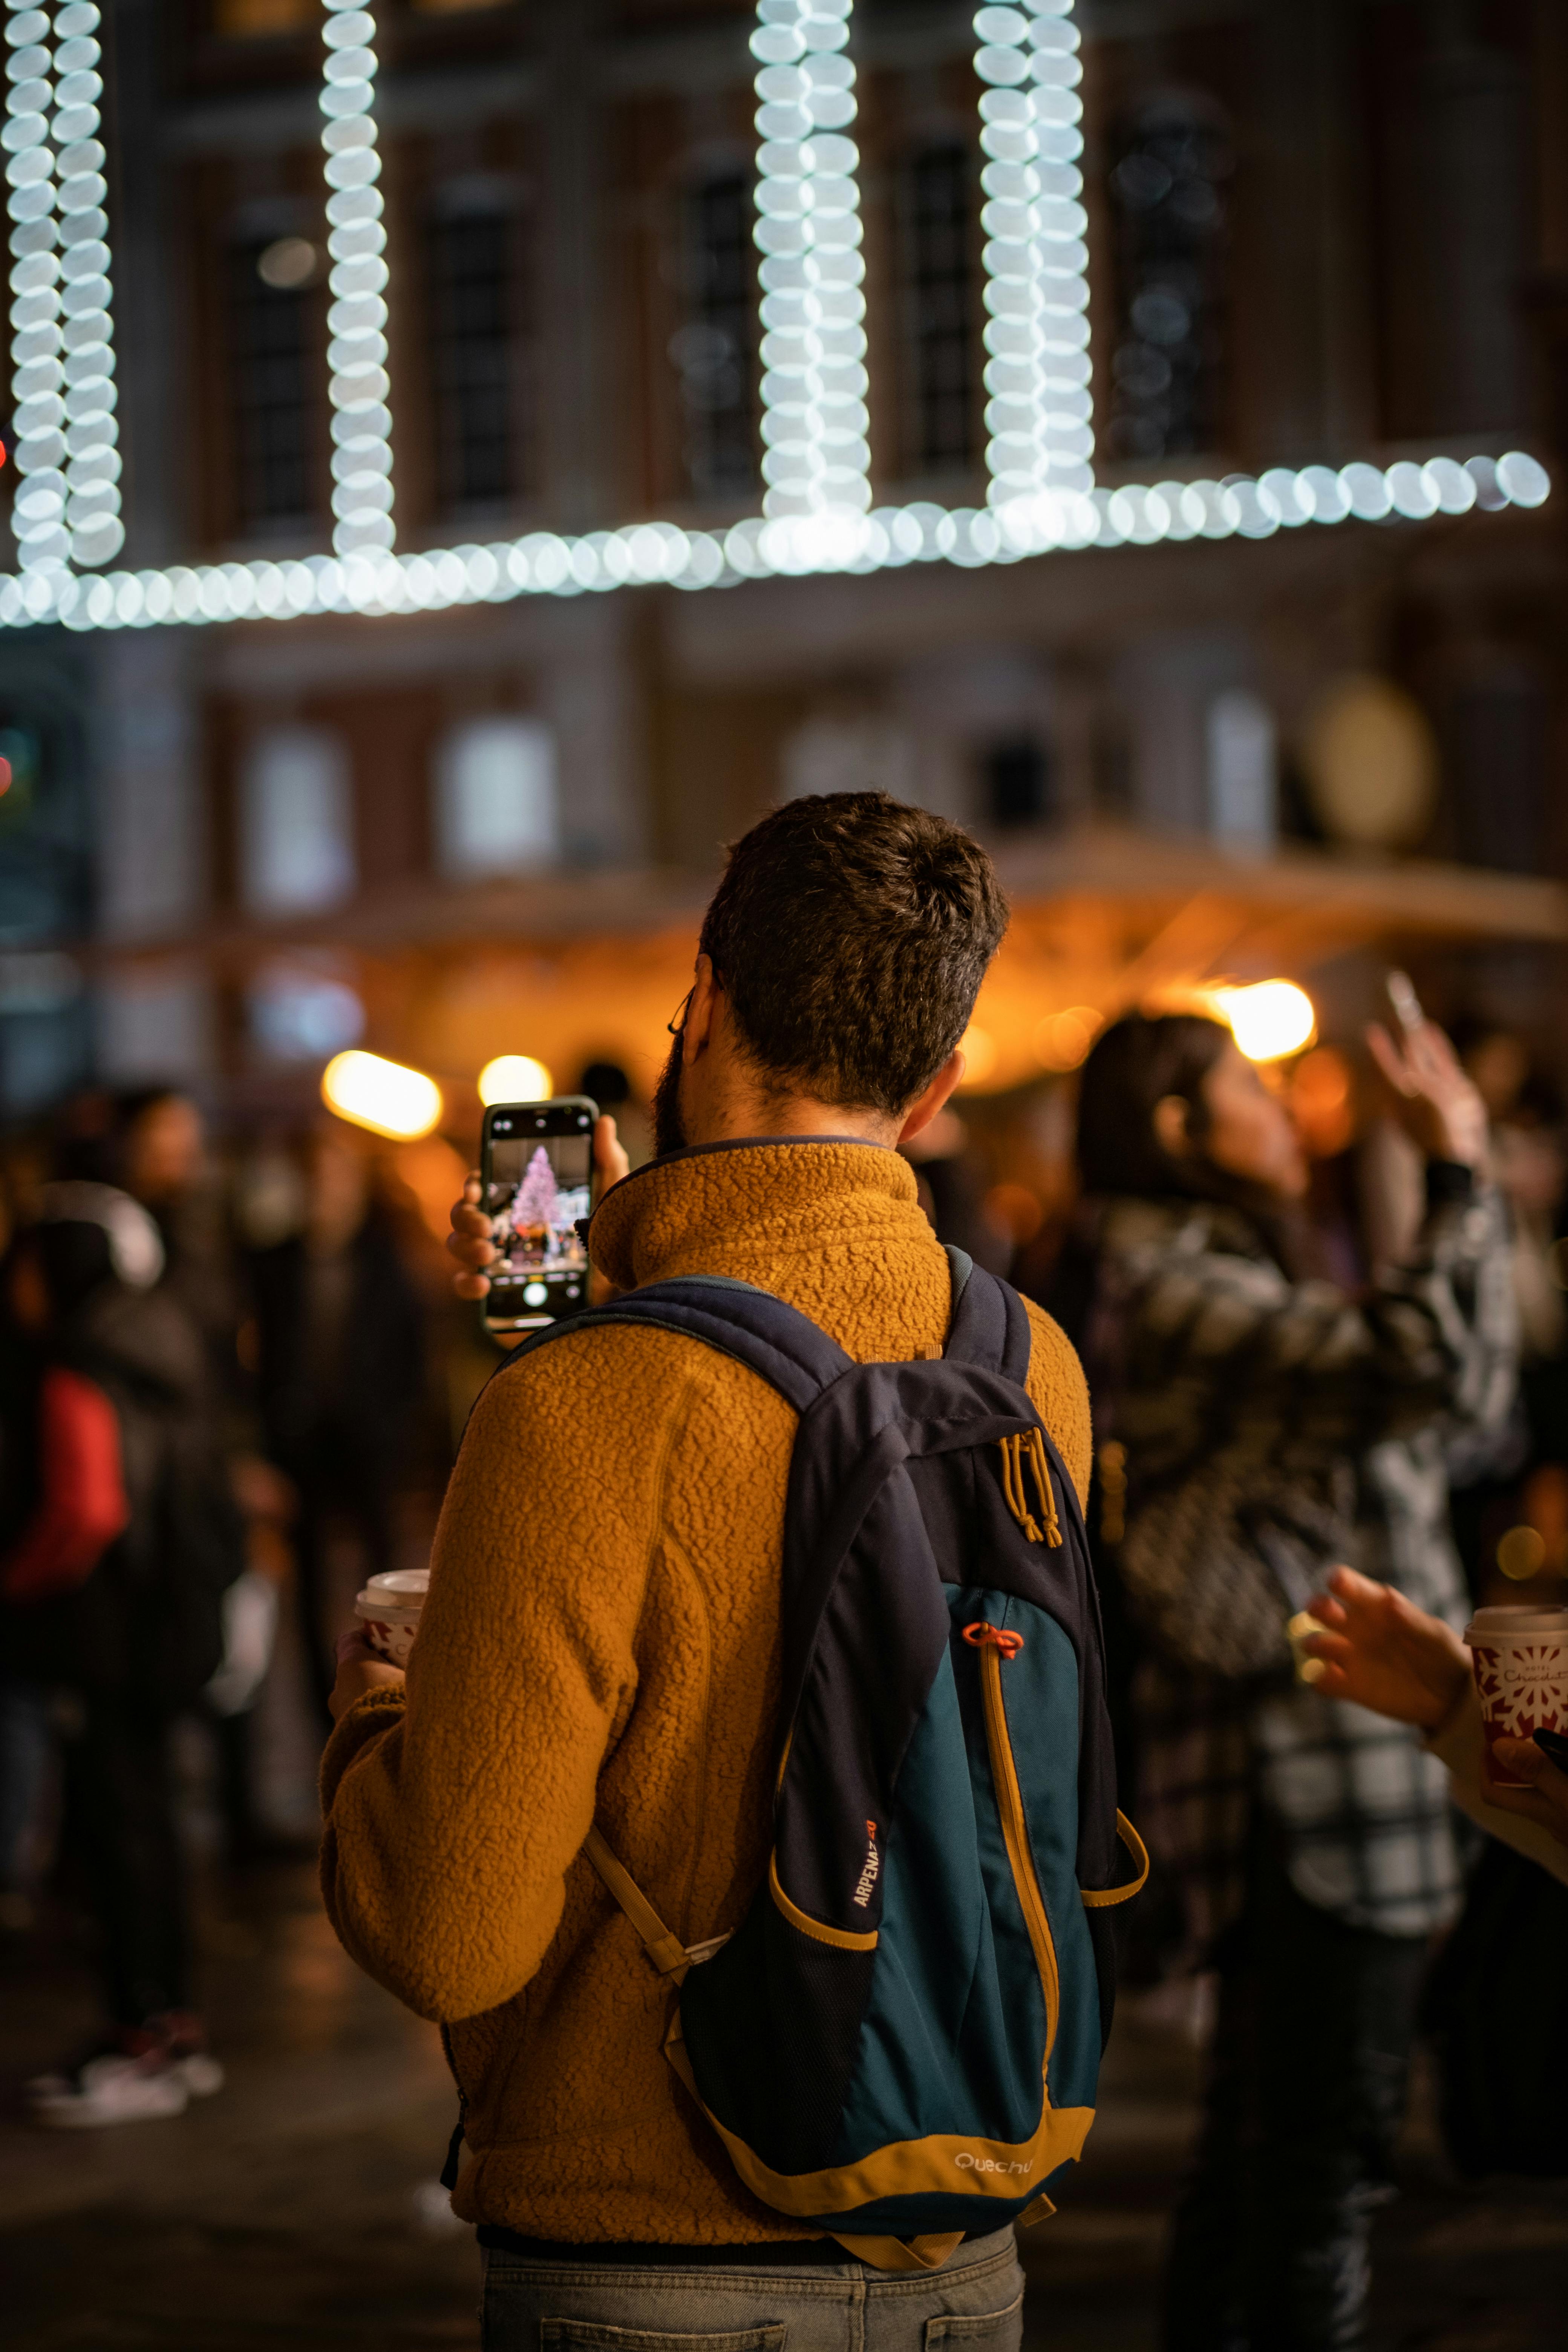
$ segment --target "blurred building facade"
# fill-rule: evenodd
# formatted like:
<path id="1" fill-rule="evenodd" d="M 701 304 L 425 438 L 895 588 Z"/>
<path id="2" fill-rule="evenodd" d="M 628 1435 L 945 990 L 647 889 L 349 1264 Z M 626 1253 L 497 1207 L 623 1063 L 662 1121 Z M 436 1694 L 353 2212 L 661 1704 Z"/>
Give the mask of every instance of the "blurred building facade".
<path id="1" fill-rule="evenodd" d="M 92 1072 L 279 1097 L 356 1037 L 458 1077 L 504 1048 L 646 1063 L 644 1005 L 670 1002 L 720 845 L 778 794 L 877 782 L 973 824 L 1043 906 L 1086 827 L 1121 845 L 1081 866 L 1085 906 L 1200 890 L 1198 845 L 1257 875 L 1290 846 L 1373 851 L 1536 879 L 1568 875 L 1563 501 L 1541 508 L 1058 554 L 978 571 L 936 562 L 869 574 L 519 599 L 426 614 L 0 637 L 0 1094 L 22 1114 Z M 1568 16 L 1550 0 L 1080 0 L 1097 476 L 1142 481 L 1526 447 L 1552 464 L 1568 437 Z M 761 491 L 752 27 L 747 0 L 382 0 L 377 11 L 399 547 L 596 530 L 645 516 L 712 527 L 757 510 Z M 314 552 L 331 529 L 319 9 L 309 0 L 117 0 L 104 33 L 127 565 Z M 984 506 L 983 193 L 972 9 L 944 0 L 860 0 L 854 14 L 875 496 Z M 1411 779 L 1379 828 L 1337 800 L 1321 747 L 1336 692 L 1381 679 Z M 1547 901 L 1497 898 L 1521 939 L 1553 935 Z"/>

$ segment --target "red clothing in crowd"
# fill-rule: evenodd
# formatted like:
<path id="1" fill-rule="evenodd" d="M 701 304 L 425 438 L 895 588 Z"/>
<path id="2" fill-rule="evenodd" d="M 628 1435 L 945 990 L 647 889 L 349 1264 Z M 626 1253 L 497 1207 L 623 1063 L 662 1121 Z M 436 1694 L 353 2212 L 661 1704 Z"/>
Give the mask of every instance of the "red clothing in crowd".
<path id="1" fill-rule="evenodd" d="M 40 1492 L 37 1507 L 19 1538 L 0 1567 L 0 1596 L 13 1603 L 38 1601 L 83 1584 L 110 1544 L 124 1531 L 129 1518 L 117 1413 L 103 1390 L 78 1372 L 56 1366 L 45 1374 L 39 1396 Z"/>

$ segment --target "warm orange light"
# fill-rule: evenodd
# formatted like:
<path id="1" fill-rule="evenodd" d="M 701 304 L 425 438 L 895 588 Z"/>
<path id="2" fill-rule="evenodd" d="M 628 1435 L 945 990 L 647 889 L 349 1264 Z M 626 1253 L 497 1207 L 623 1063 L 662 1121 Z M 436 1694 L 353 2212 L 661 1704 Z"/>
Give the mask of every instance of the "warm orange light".
<path id="1" fill-rule="evenodd" d="M 8 760 L 0 756 L 0 797 L 8 792 L 14 780 L 12 765 Z"/>
<path id="2" fill-rule="evenodd" d="M 468 1171 L 466 1162 L 453 1146 L 438 1136 L 433 1135 L 403 1144 L 393 1157 L 396 1173 L 413 1195 L 424 1223 L 435 1240 L 444 1243 L 449 1231 L 450 1210 L 459 1198 Z"/>
<path id="3" fill-rule="evenodd" d="M 537 1102 L 550 1099 L 553 1093 L 552 1074 L 547 1066 L 532 1056 L 506 1055 L 492 1058 L 480 1072 L 477 1084 L 479 1098 L 487 1108 L 495 1104 Z"/>
<path id="4" fill-rule="evenodd" d="M 1354 1129 L 1354 1108 L 1351 1068 L 1343 1055 L 1331 1046 L 1321 1046 L 1307 1054 L 1294 1069 L 1289 1093 L 1290 1107 L 1309 1152 L 1316 1159 L 1331 1159 L 1349 1147 Z"/>
<path id="5" fill-rule="evenodd" d="M 1218 989 L 1215 993 L 1218 1013 L 1230 1025 L 1240 1051 L 1251 1061 L 1264 1063 L 1279 1060 L 1299 1051 L 1311 1042 L 1317 1024 L 1311 1000 L 1295 982 L 1275 979 L 1250 986 Z"/>
<path id="6" fill-rule="evenodd" d="M 966 1087 L 984 1085 L 995 1067 L 998 1056 L 996 1043 L 986 1030 L 972 1023 L 960 1040 L 959 1050 L 964 1055 L 966 1066 L 963 1085 Z"/>
<path id="7" fill-rule="evenodd" d="M 423 1073 L 356 1048 L 337 1055 L 327 1065 L 321 1078 L 321 1097 L 330 1109 L 347 1121 L 395 1140 L 414 1140 L 433 1131 L 441 1118 L 444 1106 L 439 1087 Z"/>
<path id="8" fill-rule="evenodd" d="M 1044 1222 L 1044 1205 L 1037 1193 L 1025 1184 L 1005 1181 L 991 1188 L 984 1196 L 982 1208 L 986 1221 L 996 1233 L 1019 1247 L 1034 1238 Z"/>
<path id="9" fill-rule="evenodd" d="M 1034 1047 L 1037 1059 L 1045 1069 L 1062 1072 L 1076 1068 L 1082 1063 L 1103 1024 L 1102 1017 L 1093 1006 L 1078 1005 L 1043 1019 L 1035 1032 Z"/>

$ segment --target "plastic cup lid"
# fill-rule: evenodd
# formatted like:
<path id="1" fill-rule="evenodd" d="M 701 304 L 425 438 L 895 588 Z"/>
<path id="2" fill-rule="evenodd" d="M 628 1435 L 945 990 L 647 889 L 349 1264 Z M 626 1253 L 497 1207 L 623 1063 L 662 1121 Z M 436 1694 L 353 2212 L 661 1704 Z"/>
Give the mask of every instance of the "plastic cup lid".
<path id="1" fill-rule="evenodd" d="M 368 1593 L 406 1605 L 422 1601 L 428 1592 L 429 1570 L 422 1569 L 385 1572 L 370 1577 L 365 1589 Z"/>
<path id="2" fill-rule="evenodd" d="M 378 1592 L 368 1588 L 358 1592 L 354 1605 L 355 1615 L 364 1619 L 381 1622 L 416 1622 L 422 1612 L 421 1597 L 417 1595 L 402 1599 Z"/>
<path id="3" fill-rule="evenodd" d="M 1466 1630 L 1465 1639 L 1469 1643 L 1542 1638 L 1554 1635 L 1568 1638 L 1568 1608 L 1540 1608 L 1497 1606 L 1479 1609 Z"/>

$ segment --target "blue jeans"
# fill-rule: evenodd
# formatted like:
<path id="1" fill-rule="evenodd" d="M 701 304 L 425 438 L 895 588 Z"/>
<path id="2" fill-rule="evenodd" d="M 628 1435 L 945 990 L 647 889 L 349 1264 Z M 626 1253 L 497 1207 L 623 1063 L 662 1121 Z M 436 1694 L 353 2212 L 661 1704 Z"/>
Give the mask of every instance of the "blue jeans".
<path id="1" fill-rule="evenodd" d="M 854 2260 L 819 2266 L 769 2264 L 761 2246 L 755 2261 L 686 2268 L 556 2262 L 489 2249 L 483 2252 L 482 2343 L 485 2352 L 1019 2352 L 1024 2284 L 1011 2227 L 960 2245 L 940 2272 L 892 2275 Z"/>

